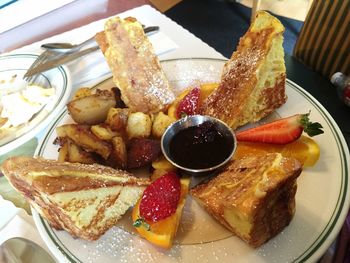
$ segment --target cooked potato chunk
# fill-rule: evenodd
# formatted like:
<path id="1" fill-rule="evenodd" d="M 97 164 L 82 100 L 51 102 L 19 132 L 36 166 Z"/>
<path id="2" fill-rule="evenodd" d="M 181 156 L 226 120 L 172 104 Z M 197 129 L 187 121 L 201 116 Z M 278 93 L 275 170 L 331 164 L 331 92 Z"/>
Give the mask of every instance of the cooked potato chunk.
<path id="1" fill-rule="evenodd" d="M 116 131 L 124 129 L 126 128 L 129 112 L 129 110 L 125 108 L 121 109 L 122 108 L 110 108 L 108 112 L 106 121 L 105 121 L 110 127 L 113 131 Z"/>
<path id="2" fill-rule="evenodd" d="M 113 146 L 112 151 L 109 157 L 107 162 L 108 164 L 109 165 L 115 168 L 125 169 L 127 165 L 127 151 L 125 143 L 122 137 L 116 136 L 117 137 L 112 138 L 112 144 Z"/>
<path id="3" fill-rule="evenodd" d="M 91 130 L 93 134 L 97 136 L 99 138 L 103 140 L 110 140 L 114 137 L 119 135 L 119 133 L 115 131 L 112 131 L 110 127 L 107 124 L 103 123 L 101 124 L 91 126 Z"/>
<path id="4" fill-rule="evenodd" d="M 102 156 L 105 159 L 107 159 L 111 152 L 112 147 L 108 142 L 100 139 L 90 131 L 90 126 L 86 125 L 70 124 L 66 124 L 56 128 L 56 132 L 59 137 L 67 137 L 80 146 L 85 150 L 89 152 L 95 152 Z"/>
<path id="5" fill-rule="evenodd" d="M 152 125 L 151 119 L 149 115 L 141 112 L 138 112 L 134 113 L 130 113 L 128 118 L 126 130 L 129 138 L 140 138 L 149 137 L 151 133 Z"/>
<path id="6" fill-rule="evenodd" d="M 172 118 L 162 112 L 159 112 L 155 117 L 152 127 L 152 135 L 157 138 L 161 138 L 167 127 L 177 119 Z"/>
<path id="7" fill-rule="evenodd" d="M 69 161 L 68 146 L 68 140 L 65 140 L 61 145 L 61 147 L 59 149 L 58 161 L 60 162 L 64 162 Z"/>
<path id="8" fill-rule="evenodd" d="M 91 125 L 100 123 L 105 121 L 107 117 L 107 114 L 110 108 L 115 106 L 116 102 L 114 95 L 112 91 L 105 90 L 104 92 L 100 91 L 99 93 L 77 99 L 72 101 L 68 103 L 67 107 L 70 114 L 73 119 L 76 123 L 83 124 L 89 124 Z"/>
<path id="9" fill-rule="evenodd" d="M 93 157 L 92 153 L 87 152 L 70 140 L 68 140 L 68 161 L 74 163 L 79 163 L 92 164 L 96 162 L 94 158 Z"/>
<path id="10" fill-rule="evenodd" d="M 86 87 L 81 87 L 83 88 L 79 88 L 75 93 L 73 99 L 74 100 L 78 99 L 92 95 L 92 91 L 91 89 Z"/>

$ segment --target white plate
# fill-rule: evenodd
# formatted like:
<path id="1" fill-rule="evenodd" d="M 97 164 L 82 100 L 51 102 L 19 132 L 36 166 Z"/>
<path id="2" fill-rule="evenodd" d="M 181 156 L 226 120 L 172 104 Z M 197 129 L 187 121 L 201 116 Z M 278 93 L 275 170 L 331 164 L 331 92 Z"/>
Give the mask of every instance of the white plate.
<path id="1" fill-rule="evenodd" d="M 288 102 L 276 111 L 282 118 L 297 113 L 307 113 L 311 109 L 311 120 L 320 122 L 323 126 L 325 133 L 315 138 L 321 149 L 321 156 L 316 166 L 304 170 L 298 180 L 298 189 L 296 197 L 296 213 L 290 225 L 283 230 L 279 235 L 257 249 L 253 249 L 236 237 L 229 235 L 213 221 L 188 197 L 182 223 L 191 229 L 181 236 L 205 235 L 205 241 L 215 240 L 215 241 L 193 244 L 178 244 L 168 251 L 158 249 L 137 236 L 115 226 L 94 243 L 74 238 L 64 231 L 57 231 L 51 228 L 48 223 L 33 210 L 34 219 L 41 235 L 52 252 L 60 261 L 85 262 L 214 262 L 313 262 L 323 255 L 338 233 L 343 223 L 349 207 L 349 153 L 344 139 L 337 125 L 329 114 L 311 95 L 291 81 L 287 81 L 287 88 Z M 198 83 L 218 81 L 224 61 L 209 59 L 181 59 L 161 62 L 163 67 L 171 83 L 179 90 Z M 57 147 L 52 144 L 56 136 L 55 127 L 64 123 L 72 121 L 65 111 L 56 120 L 41 144 L 37 148 L 36 154 L 48 158 L 57 159 Z M 188 218 L 191 218 L 190 227 Z"/>
<path id="2" fill-rule="evenodd" d="M 48 88 L 52 87 L 55 88 L 55 96 L 29 123 L 11 133 L 1 140 L 0 145 L 0 156 L 18 147 L 31 139 L 46 127 L 49 125 L 49 124 L 63 108 L 66 104 L 70 95 L 72 86 L 70 74 L 68 70 L 65 66 L 59 66 L 59 67 L 49 70 L 41 74 L 40 79 L 45 82 Z M 38 56 L 34 54 L 14 54 L 12 55 L 0 56 L 0 80 L 7 79 L 16 74 L 20 79 L 24 75 L 26 71 Z"/>

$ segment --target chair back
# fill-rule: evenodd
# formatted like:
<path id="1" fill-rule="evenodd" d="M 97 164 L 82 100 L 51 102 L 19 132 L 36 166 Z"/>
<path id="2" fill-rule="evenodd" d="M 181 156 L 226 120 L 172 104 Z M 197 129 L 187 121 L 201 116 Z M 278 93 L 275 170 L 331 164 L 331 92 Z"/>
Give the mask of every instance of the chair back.
<path id="1" fill-rule="evenodd" d="M 329 78 L 336 72 L 340 71 L 349 76 L 350 74 L 350 0 L 314 0 L 307 15 L 301 31 L 294 48 L 293 55 L 302 62 L 316 71 Z"/>

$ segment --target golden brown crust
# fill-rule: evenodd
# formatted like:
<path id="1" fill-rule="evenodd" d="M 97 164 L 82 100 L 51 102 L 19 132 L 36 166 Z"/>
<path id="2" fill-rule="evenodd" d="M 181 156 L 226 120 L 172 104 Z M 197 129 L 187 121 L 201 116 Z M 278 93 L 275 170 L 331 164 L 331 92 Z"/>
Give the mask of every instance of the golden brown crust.
<path id="1" fill-rule="evenodd" d="M 4 174 L 7 175 L 27 178 L 31 181 L 33 175 L 38 178 L 45 176 L 53 178 L 56 177 L 72 176 L 70 177 L 78 176 L 78 178 L 90 177 L 96 179 L 119 182 L 121 184 L 129 184 L 148 185 L 150 180 L 135 177 L 130 173 L 126 171 L 113 169 L 113 168 L 97 164 L 84 164 L 78 163 L 60 162 L 53 160 L 49 160 L 41 158 L 35 158 L 23 156 L 15 156 L 17 157 L 12 157 L 4 161 L 1 168 Z"/>
<path id="2" fill-rule="evenodd" d="M 26 157 L 19 156 L 10 158 L 4 161 L 1 167 L 3 173 L 15 189 L 24 195 L 27 201 L 56 229 L 64 229 L 74 236 L 89 240 L 96 240 L 111 227 L 115 225 L 120 218 L 130 206 L 134 205 L 146 186 L 150 184 L 149 180 L 135 177 L 126 171 L 118 170 L 96 164 L 90 165 L 74 163 L 61 163 L 57 161 L 38 158 Z"/>
<path id="3" fill-rule="evenodd" d="M 284 63 L 276 70 L 274 63 L 270 63 L 267 58 L 271 60 L 277 59 L 268 53 L 276 51 L 271 49 L 282 49 L 282 35 L 284 29 L 278 20 L 269 15 L 265 12 L 258 12 L 257 18 L 250 27 L 246 34 L 241 38 L 237 49 L 232 55 L 231 59 L 225 64 L 222 74 L 220 83 L 218 87 L 204 102 L 200 110 L 201 114 L 208 115 L 221 119 L 234 129 L 247 123 L 257 121 L 285 103 L 286 99 L 285 90 L 285 81 L 286 77 Z M 273 82 L 265 78 L 274 71 L 276 71 Z M 283 52 L 277 56 L 283 61 Z M 260 25 L 260 23 L 266 23 L 266 25 Z M 273 42 L 278 40 L 280 43 Z"/>
<path id="4" fill-rule="evenodd" d="M 103 54 L 104 54 L 108 47 L 108 43 L 106 41 L 105 34 L 102 30 L 101 32 L 99 32 L 95 35 L 95 39 L 99 46 Z"/>
<path id="5" fill-rule="evenodd" d="M 175 97 L 174 93 L 171 89 L 157 57 L 150 42 L 144 33 L 141 24 L 134 18 L 120 19 L 118 16 L 110 19 L 105 23 L 104 34 L 100 33 L 96 35 L 96 40 L 100 46 L 113 75 L 113 79 L 116 86 L 120 89 L 122 99 L 132 112 L 155 113 L 164 110 L 168 105 L 174 101 Z"/>
<path id="6" fill-rule="evenodd" d="M 264 155 L 256 156 L 251 156 L 238 160 L 233 160 L 218 176 L 206 183 L 198 186 L 191 190 L 191 195 L 197 199 L 203 205 L 206 210 L 222 224 L 252 246 L 256 248 L 277 234 L 291 221 L 295 211 L 295 207 L 296 179 L 301 172 L 301 166 L 299 162 L 292 158 L 285 158 L 276 152 Z M 245 232 L 238 227 L 244 224 L 249 226 Z M 239 218 L 239 224 L 234 223 L 233 214 Z"/>

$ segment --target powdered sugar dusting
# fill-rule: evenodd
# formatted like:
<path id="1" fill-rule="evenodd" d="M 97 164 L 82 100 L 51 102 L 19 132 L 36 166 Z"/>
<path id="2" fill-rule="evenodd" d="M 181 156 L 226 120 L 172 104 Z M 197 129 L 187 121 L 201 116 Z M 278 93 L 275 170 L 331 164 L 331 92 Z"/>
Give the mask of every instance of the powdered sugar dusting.
<path id="1" fill-rule="evenodd" d="M 184 59 L 186 60 L 168 61 L 162 62 L 162 67 L 169 82 L 176 95 L 180 94 L 183 90 L 189 87 L 194 87 L 200 84 L 218 82 L 220 79 L 223 64 L 220 60 L 220 65 L 219 67 L 215 65 L 218 61 L 213 59 L 213 64 L 210 64 L 210 60 L 204 59 L 198 59 L 194 60 L 188 59 Z"/>
<path id="2" fill-rule="evenodd" d="M 300 179 L 306 180 L 298 187 L 297 209 L 296 214 L 290 225 L 280 234 L 258 249 L 252 249 L 237 237 L 231 236 L 227 238 L 194 245 L 185 243 L 186 239 L 180 239 L 182 234 L 185 238 L 189 236 L 188 229 L 192 226 L 194 233 L 200 235 L 206 232 L 212 225 L 208 223 L 202 226 L 194 225 L 188 217 L 184 217 L 179 227 L 178 238 L 172 248 L 168 251 L 157 248 L 137 236 L 117 227 L 112 228 L 98 240 L 93 242 L 75 239 L 66 232 L 51 230 L 48 226 L 44 226 L 36 220 L 36 224 L 51 250 L 56 250 L 56 255 L 60 255 L 59 262 L 64 261 L 62 254 L 73 262 L 92 262 L 96 263 L 123 262 L 201 262 L 278 262 L 291 261 L 306 251 L 316 239 L 316 244 L 321 244 L 316 236 L 326 220 L 320 220 L 320 214 L 315 212 L 312 194 L 319 193 L 314 189 L 310 194 L 309 187 L 302 187 L 307 183 L 313 183 L 313 176 L 319 180 L 324 173 L 313 174 L 310 168 L 308 176 Z M 189 85 L 208 82 L 217 82 L 220 78 L 220 74 L 224 61 L 200 59 L 189 62 L 189 60 L 169 61 L 161 63 L 172 85 L 180 90 L 188 87 Z M 41 154 L 47 158 L 55 159 L 57 155 L 57 149 L 49 143 Z M 297 103 L 289 103 L 287 107 L 283 107 L 279 113 L 283 116 L 300 107 Z M 302 101 L 303 97 L 296 91 L 289 89 L 292 94 L 290 98 L 294 102 Z M 68 122 L 72 120 L 67 115 L 62 122 Z M 52 142 L 56 134 L 51 134 L 48 140 Z M 201 220 L 201 215 L 197 214 L 194 219 Z M 312 223 L 319 219 L 319 226 Z M 324 208 L 324 203 L 315 206 Z M 321 188 L 323 194 L 326 188 Z M 329 210 L 321 210 L 325 213 Z M 279 115 L 274 117 L 279 119 Z M 202 209 L 196 207 L 193 209 Z"/>

